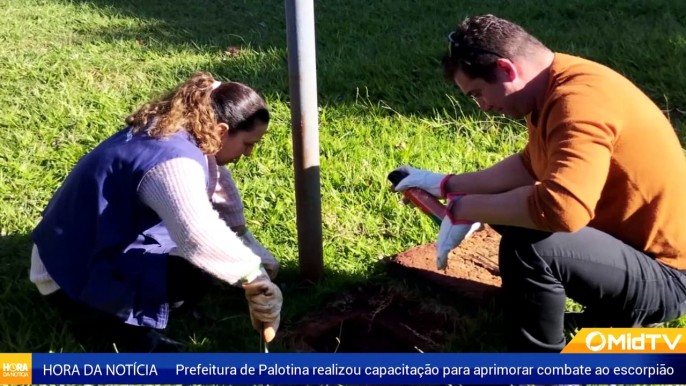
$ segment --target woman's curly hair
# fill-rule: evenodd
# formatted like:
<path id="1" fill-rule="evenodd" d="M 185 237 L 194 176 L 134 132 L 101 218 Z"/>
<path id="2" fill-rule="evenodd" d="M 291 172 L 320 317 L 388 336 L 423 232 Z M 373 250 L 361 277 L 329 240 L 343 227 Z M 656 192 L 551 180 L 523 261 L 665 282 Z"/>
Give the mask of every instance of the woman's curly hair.
<path id="1" fill-rule="evenodd" d="M 248 86 L 235 82 L 224 82 L 213 88 L 216 81 L 212 75 L 206 72 L 199 72 L 167 94 L 157 100 L 146 103 L 126 118 L 125 122 L 137 133 L 147 129 L 147 134 L 153 137 L 160 138 L 172 135 L 184 128 L 197 142 L 198 147 L 206 154 L 214 154 L 221 149 L 221 136 L 215 128 L 216 123 L 226 123 L 229 127 L 229 135 L 234 134 L 238 131 L 248 131 L 253 128 L 255 119 L 269 124 L 269 114 L 263 98 Z"/>

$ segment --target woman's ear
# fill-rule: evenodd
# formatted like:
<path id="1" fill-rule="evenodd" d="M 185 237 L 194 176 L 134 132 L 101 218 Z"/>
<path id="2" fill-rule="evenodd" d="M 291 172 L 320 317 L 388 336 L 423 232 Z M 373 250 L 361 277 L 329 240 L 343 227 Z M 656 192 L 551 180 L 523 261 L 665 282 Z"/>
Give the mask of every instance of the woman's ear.
<path id="1" fill-rule="evenodd" d="M 228 135 L 229 128 L 227 124 L 225 123 L 220 123 L 216 125 L 219 131 L 220 136 L 223 137 L 227 135 Z"/>

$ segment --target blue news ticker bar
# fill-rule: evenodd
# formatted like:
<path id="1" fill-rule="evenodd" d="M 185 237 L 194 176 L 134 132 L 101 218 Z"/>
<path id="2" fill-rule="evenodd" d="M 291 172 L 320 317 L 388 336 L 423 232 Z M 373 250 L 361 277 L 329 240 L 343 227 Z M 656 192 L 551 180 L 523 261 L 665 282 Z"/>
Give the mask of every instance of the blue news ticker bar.
<path id="1" fill-rule="evenodd" d="M 243 353 L 239 354 L 32 354 L 32 384 L 163 384 L 167 383 L 198 384 L 519 384 L 625 384 L 629 383 L 670 384 L 686 383 L 686 354 L 431 354 L 266 354 Z"/>

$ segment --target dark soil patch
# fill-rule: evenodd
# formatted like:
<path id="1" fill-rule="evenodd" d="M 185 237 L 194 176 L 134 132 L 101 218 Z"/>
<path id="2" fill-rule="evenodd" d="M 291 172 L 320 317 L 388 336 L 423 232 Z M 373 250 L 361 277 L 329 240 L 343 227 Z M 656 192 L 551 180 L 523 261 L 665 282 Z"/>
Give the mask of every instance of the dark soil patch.
<path id="1" fill-rule="evenodd" d="M 291 334 L 299 351 L 325 353 L 402 353 L 437 352 L 459 325 L 459 316 L 454 310 L 419 299 L 413 298 L 408 294 L 396 289 L 381 289 L 372 287 L 345 294 L 335 299 L 322 311 L 308 316 L 297 324 Z"/>
<path id="2" fill-rule="evenodd" d="M 444 271 L 437 270 L 435 259 L 436 248 L 435 244 L 421 245 L 403 252 L 392 258 L 391 263 L 435 285 L 442 287 L 451 292 L 477 300 L 490 300 L 498 293 L 502 283 L 498 268 L 498 251 L 500 239 L 500 235 L 487 225 L 484 230 L 475 233 L 450 253 L 448 260 L 448 268 Z"/>
<path id="3" fill-rule="evenodd" d="M 391 259 L 392 272 L 408 273 L 433 287 L 438 286 L 439 290 L 428 296 L 393 287 L 373 287 L 359 288 L 336 297 L 327 303 L 323 310 L 308 315 L 289 330 L 285 338 L 292 341 L 297 351 L 324 353 L 396 353 L 441 352 L 443 348 L 449 346 L 448 338 L 465 333 L 465 320 L 472 316 L 473 310 L 479 311 L 484 301 L 495 299 L 501 285 L 497 264 L 497 258 L 500 236 L 488 226 L 465 241 L 450 254 L 446 272 L 435 270 L 435 244 L 422 245 L 403 252 Z M 473 303 L 476 307 L 462 307 L 468 303 Z M 440 303 L 442 298 L 449 301 Z"/>

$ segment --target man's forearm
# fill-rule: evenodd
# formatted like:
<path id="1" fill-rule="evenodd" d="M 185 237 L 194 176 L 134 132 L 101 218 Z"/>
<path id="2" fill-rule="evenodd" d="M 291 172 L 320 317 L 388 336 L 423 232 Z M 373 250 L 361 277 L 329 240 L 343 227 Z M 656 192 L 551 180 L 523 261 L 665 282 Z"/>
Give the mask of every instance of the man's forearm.
<path id="1" fill-rule="evenodd" d="M 529 172 L 524 166 L 521 156 L 518 153 L 510 156 L 490 167 L 480 171 L 459 174 L 451 177 L 446 183 L 445 187 L 447 193 L 454 192 L 465 192 L 469 194 L 493 194 L 507 192 L 520 187 L 533 185 L 535 181 Z"/>
<path id="2" fill-rule="evenodd" d="M 467 195 L 460 199 L 452 208 L 452 212 L 453 218 L 480 222 L 493 225 L 508 225 L 533 229 L 537 229 L 529 214 L 527 201 L 533 190 L 533 183 L 532 185 L 520 187 L 504 193 L 496 194 L 481 194 Z"/>

